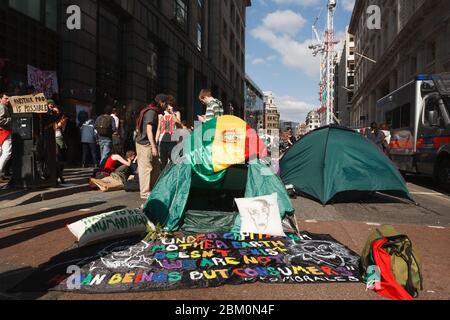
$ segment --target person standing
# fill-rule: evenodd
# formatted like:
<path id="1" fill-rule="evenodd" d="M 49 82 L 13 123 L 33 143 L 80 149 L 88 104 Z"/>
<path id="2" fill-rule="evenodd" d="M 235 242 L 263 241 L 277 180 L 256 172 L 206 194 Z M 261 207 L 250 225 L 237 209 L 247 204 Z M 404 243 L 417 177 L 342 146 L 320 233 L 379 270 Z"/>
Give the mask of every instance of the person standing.
<path id="1" fill-rule="evenodd" d="M 163 114 L 159 116 L 158 131 L 157 129 L 156 140 L 159 144 L 159 152 L 161 164 L 161 169 L 164 170 L 168 163 L 171 158 L 171 154 L 173 149 L 177 145 L 176 136 L 177 125 L 181 124 L 179 112 L 177 115 L 174 111 L 176 104 L 176 99 L 172 96 L 169 95 L 167 104 Z"/>
<path id="2" fill-rule="evenodd" d="M 383 152 L 384 152 L 383 145 L 384 140 L 385 142 L 385 135 L 379 128 L 376 122 L 372 123 L 371 126 L 370 130 L 368 130 L 366 134 L 366 138 L 373 143 Z"/>
<path id="3" fill-rule="evenodd" d="M 113 141 L 113 133 L 117 131 L 114 118 L 111 115 L 112 111 L 112 107 L 106 105 L 103 115 L 98 117 L 95 123 L 95 128 L 97 132 L 98 136 L 98 144 L 99 142 L 101 157 L 100 162 L 101 166 L 106 160 L 112 151 Z"/>
<path id="4" fill-rule="evenodd" d="M 97 166 L 98 162 L 97 155 L 97 133 L 94 127 L 95 123 L 93 119 L 89 119 L 84 123 L 83 123 L 80 130 L 81 132 L 82 154 L 82 167 L 85 168 L 87 163 L 87 159 L 88 153 L 90 153 L 93 166 Z"/>
<path id="5" fill-rule="evenodd" d="M 224 111 L 222 102 L 212 96 L 211 90 L 207 89 L 202 89 L 199 95 L 199 99 L 202 104 L 206 106 L 206 112 L 204 116 L 198 116 L 198 120 L 204 123 L 205 122 L 224 115 Z"/>
<path id="6" fill-rule="evenodd" d="M 292 147 L 297 141 L 296 137 L 293 135 L 293 131 L 292 128 L 288 128 L 287 134 L 287 138 L 288 148 Z"/>
<path id="7" fill-rule="evenodd" d="M 0 183 L 8 182 L 4 175 L 4 171 L 6 164 L 12 156 L 12 139 L 11 135 L 12 127 L 12 114 L 9 105 L 9 97 L 5 94 L 0 94 L 0 157 Z"/>
<path id="8" fill-rule="evenodd" d="M 156 139 L 159 119 L 159 115 L 166 109 L 166 105 L 168 101 L 168 96 L 164 94 L 158 94 L 153 103 L 141 111 L 136 124 L 137 133 L 136 140 L 136 146 L 138 167 L 140 186 L 140 195 L 142 199 L 147 200 L 150 194 L 151 187 L 158 177 L 159 171 L 159 166 L 158 151 Z"/>

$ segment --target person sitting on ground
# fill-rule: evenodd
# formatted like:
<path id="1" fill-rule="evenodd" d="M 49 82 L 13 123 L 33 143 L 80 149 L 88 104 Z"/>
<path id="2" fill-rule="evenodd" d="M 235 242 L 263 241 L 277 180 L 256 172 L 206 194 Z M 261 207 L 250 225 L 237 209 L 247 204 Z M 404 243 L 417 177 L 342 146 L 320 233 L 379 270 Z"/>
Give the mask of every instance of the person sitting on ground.
<path id="1" fill-rule="evenodd" d="M 99 188 L 102 192 L 122 190 L 126 182 L 134 179 L 138 172 L 137 165 L 137 159 L 136 152 L 132 151 L 127 151 L 125 160 L 122 156 L 116 154 L 112 155 L 108 158 L 101 174 L 102 175 L 97 175 L 97 178 L 91 178 L 90 183 L 91 187 L 95 188 Z"/>

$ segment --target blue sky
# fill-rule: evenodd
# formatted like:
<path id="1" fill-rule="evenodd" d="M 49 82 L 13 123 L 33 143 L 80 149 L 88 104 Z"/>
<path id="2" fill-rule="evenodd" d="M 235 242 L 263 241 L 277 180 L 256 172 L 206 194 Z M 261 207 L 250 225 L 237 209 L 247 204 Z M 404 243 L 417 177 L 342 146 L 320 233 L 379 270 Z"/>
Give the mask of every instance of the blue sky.
<path id="1" fill-rule="evenodd" d="M 308 47 L 313 42 L 312 25 L 320 14 L 320 19 L 317 24 L 321 37 L 325 28 L 326 22 L 326 10 L 327 0 L 252 0 L 252 5 L 247 11 L 246 52 L 246 72 L 263 91 L 273 91 L 277 98 L 277 104 L 283 120 L 304 122 L 308 111 L 318 108 L 319 58 L 314 58 Z M 343 40 L 346 27 L 349 23 L 355 0 L 337 0 L 338 4 L 335 17 L 336 40 Z M 343 47 L 341 42 L 337 47 Z"/>

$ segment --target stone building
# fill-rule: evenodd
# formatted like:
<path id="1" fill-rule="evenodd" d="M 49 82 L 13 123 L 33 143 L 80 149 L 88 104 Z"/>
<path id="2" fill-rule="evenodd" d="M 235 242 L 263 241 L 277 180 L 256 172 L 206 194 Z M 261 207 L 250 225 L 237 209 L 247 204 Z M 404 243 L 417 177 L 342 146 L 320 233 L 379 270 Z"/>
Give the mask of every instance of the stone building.
<path id="1" fill-rule="evenodd" d="M 355 127 L 366 127 L 376 120 L 376 102 L 381 98 L 412 80 L 420 73 L 438 73 L 450 71 L 450 1 L 446 0 L 370 0 L 357 0 L 355 6 L 348 31 L 355 36 L 355 94 L 352 102 L 351 125 Z M 371 16 L 367 11 L 369 5 L 378 5 L 381 10 L 381 29 L 369 28 L 367 23 Z M 368 59 L 376 60 L 375 63 Z"/>
<path id="2" fill-rule="evenodd" d="M 319 112 L 316 111 L 312 111 L 308 113 L 306 120 L 306 124 L 308 132 L 312 131 L 321 127 L 321 121 Z"/>
<path id="3" fill-rule="evenodd" d="M 280 125 L 280 115 L 277 108 L 275 101 L 275 97 L 273 93 L 269 91 L 264 93 L 264 129 L 267 135 L 275 136 L 279 135 Z"/>
<path id="4" fill-rule="evenodd" d="M 0 67 L 3 90 L 20 93 L 27 82 L 27 64 L 43 70 L 57 70 L 59 86 L 59 100 L 68 114 L 75 118 L 78 109 L 83 108 L 99 115 L 106 105 L 111 105 L 125 110 L 130 124 L 134 123 L 138 110 L 150 102 L 157 93 L 164 92 L 177 97 L 182 117 L 190 124 L 204 111 L 198 100 L 198 92 L 205 87 L 211 88 L 215 96 L 223 101 L 226 111 L 244 117 L 245 42 L 246 8 L 251 5 L 251 0 L 127 0 L 5 0 L 0 2 L 0 41 L 4 44 L 0 48 Z M 74 5 L 81 9 L 81 29 L 69 30 L 67 26 L 67 8 Z"/>

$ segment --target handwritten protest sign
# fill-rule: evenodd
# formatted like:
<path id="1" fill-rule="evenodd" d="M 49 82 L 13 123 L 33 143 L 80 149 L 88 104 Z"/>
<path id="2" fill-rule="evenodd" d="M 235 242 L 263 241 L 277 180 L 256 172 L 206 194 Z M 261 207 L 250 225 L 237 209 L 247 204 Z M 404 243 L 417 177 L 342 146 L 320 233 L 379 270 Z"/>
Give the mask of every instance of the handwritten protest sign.
<path id="1" fill-rule="evenodd" d="M 33 87 L 36 91 L 45 93 L 43 94 L 48 98 L 52 98 L 53 94 L 58 93 L 58 84 L 57 73 L 54 71 L 44 71 L 29 65 L 28 66 L 28 85 Z"/>
<path id="2" fill-rule="evenodd" d="M 10 102 L 13 109 L 13 113 L 46 113 L 48 110 L 47 104 L 47 100 L 42 92 L 41 94 L 34 95 L 18 96 L 14 96 L 10 98 Z"/>

